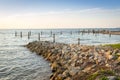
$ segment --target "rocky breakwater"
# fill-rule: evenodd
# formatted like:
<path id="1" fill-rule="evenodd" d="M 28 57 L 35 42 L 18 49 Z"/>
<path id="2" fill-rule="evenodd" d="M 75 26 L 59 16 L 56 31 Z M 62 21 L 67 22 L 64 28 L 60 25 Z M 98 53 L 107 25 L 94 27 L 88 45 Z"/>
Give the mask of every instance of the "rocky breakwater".
<path id="1" fill-rule="evenodd" d="M 38 41 L 40 42 L 35 41 L 33 42 L 32 42 L 25 46 L 31 50 L 29 51 L 35 52 L 39 55 L 43 56 L 44 58 L 50 62 L 50 66 L 53 73 L 50 77 L 50 80 L 119 80 L 120 78 L 120 49 L 114 49 L 110 47 L 96 46 L 89 46 L 73 44 L 70 44 L 54 43 L 46 41 Z"/>

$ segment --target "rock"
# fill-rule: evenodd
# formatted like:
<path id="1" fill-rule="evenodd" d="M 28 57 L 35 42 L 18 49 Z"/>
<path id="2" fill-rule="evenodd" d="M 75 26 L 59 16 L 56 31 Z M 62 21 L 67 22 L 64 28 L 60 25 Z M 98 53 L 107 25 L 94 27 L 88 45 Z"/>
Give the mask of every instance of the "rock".
<path id="1" fill-rule="evenodd" d="M 91 62 L 95 62 L 94 61 L 93 57 L 94 58 L 92 55 L 90 58 L 89 56 L 89 61 Z"/>
<path id="2" fill-rule="evenodd" d="M 47 54 L 46 60 L 50 60 L 49 59 L 52 54 L 53 53 L 48 53 L 48 56 Z"/>
<path id="3" fill-rule="evenodd" d="M 115 76 L 108 76 L 107 78 L 110 80 L 117 80 L 117 77 Z"/>
<path id="4" fill-rule="evenodd" d="M 86 73 L 88 73 L 91 69 L 93 67 L 88 67 L 83 70 L 82 71 Z"/>
<path id="5" fill-rule="evenodd" d="M 118 57 L 117 61 L 120 61 L 120 57 Z"/>
<path id="6" fill-rule="evenodd" d="M 66 70 L 61 74 L 65 77 L 68 77 L 69 76 L 69 72 L 70 71 Z"/>
<path id="7" fill-rule="evenodd" d="M 74 62 L 70 64 L 72 65 L 70 66 L 75 67 L 75 63 Z"/>
<path id="8" fill-rule="evenodd" d="M 54 73 L 57 69 L 58 67 L 58 66 L 56 62 L 54 62 L 51 64 L 51 68 Z"/>
<path id="9" fill-rule="evenodd" d="M 60 50 L 56 49 L 52 52 L 55 54 L 58 54 L 58 51 Z"/>
<path id="10" fill-rule="evenodd" d="M 82 58 L 79 62 L 82 64 L 83 62 Z"/>
<path id="11" fill-rule="evenodd" d="M 117 56 L 120 56 L 120 53 L 116 53 Z"/>
<path id="12" fill-rule="evenodd" d="M 115 57 L 112 55 L 108 55 L 108 59 L 111 60 Z"/>
<path id="13" fill-rule="evenodd" d="M 95 64 L 91 66 L 91 68 L 95 68 L 96 66 L 96 64 Z"/>
<path id="14" fill-rule="evenodd" d="M 111 67 L 112 66 L 108 64 L 104 65 L 107 67 Z"/>
<path id="15" fill-rule="evenodd" d="M 106 60 L 109 61 L 107 60 L 111 60 L 116 57 L 112 55 L 111 56 L 111 51 L 109 51 L 105 53 Z"/>
<path id="16" fill-rule="evenodd" d="M 79 71 L 79 69 L 73 68 L 70 70 L 69 71 L 70 75 L 73 76 Z"/>
<path id="17" fill-rule="evenodd" d="M 99 65 L 100 65 L 100 66 L 105 64 L 105 62 L 101 61 Z"/>
<path id="18" fill-rule="evenodd" d="M 55 73 L 50 76 L 50 80 L 55 80 L 55 78 L 56 78 L 58 74 L 56 73 Z"/>
<path id="19" fill-rule="evenodd" d="M 57 80 L 63 80 L 64 78 L 62 74 L 60 74 L 54 79 Z"/>
<path id="20" fill-rule="evenodd" d="M 81 64 L 81 70 L 82 70 L 87 66 L 88 62 L 84 62 L 82 66 Z"/>
<path id="21" fill-rule="evenodd" d="M 37 41 L 29 43 L 26 47 L 32 51 L 32 52 L 36 52 L 37 54 L 42 56 L 52 64 L 50 65 L 53 73 L 50 78 L 50 80 L 87 80 L 87 77 L 93 73 L 99 71 L 99 69 L 107 69 L 107 70 L 111 68 L 118 74 L 116 75 L 120 74 L 120 66 L 119 68 L 120 62 L 120 50 L 118 49 L 115 50 L 107 47 L 103 48 L 105 47 L 90 46 L 80 45 L 79 46 L 75 44 L 70 44 L 54 43 L 47 41 L 40 41 L 38 43 Z M 109 80 L 114 80 L 114 77 L 116 76 L 108 76 Z M 117 57 L 117 58 L 114 57 L 118 56 Z M 113 65 L 111 64 L 112 62 L 113 64 Z"/>
<path id="22" fill-rule="evenodd" d="M 63 79 L 66 80 L 73 80 L 69 77 L 65 78 L 67 79 Z"/>
<path id="23" fill-rule="evenodd" d="M 102 57 L 98 57 L 98 63 L 100 63 L 101 62 L 103 58 Z"/>
<path id="24" fill-rule="evenodd" d="M 83 53 L 80 54 L 82 55 L 80 56 L 85 57 L 85 54 Z"/>
<path id="25" fill-rule="evenodd" d="M 94 57 L 94 60 L 97 60 L 97 57 Z"/>
<path id="26" fill-rule="evenodd" d="M 102 49 L 101 52 L 104 53 L 106 51 Z"/>
<path id="27" fill-rule="evenodd" d="M 119 49 L 115 49 L 112 54 L 115 55 L 113 54 L 119 53 Z"/>
<path id="28" fill-rule="evenodd" d="M 82 50 L 84 52 L 86 52 L 90 49 L 88 48 L 84 47 Z"/>
<path id="29" fill-rule="evenodd" d="M 99 56 L 98 52 L 94 52 L 94 56 L 97 58 Z"/>

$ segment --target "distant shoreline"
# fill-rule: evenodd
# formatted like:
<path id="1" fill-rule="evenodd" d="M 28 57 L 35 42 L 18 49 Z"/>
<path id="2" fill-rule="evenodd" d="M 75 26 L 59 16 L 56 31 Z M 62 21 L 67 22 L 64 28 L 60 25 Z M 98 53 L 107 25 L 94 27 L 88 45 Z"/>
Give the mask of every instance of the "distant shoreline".
<path id="1" fill-rule="evenodd" d="M 120 32 L 120 28 L 119 27 L 115 27 L 113 28 L 40 28 L 42 29 L 38 28 L 27 28 L 23 29 L 19 28 L 14 29 L 10 28 L 12 29 L 7 29 L 1 28 L 0 30 L 68 30 L 79 29 L 77 30 L 84 29 L 101 29 L 99 30 L 103 29 L 101 30 L 112 29 L 119 29 L 118 32 L 119 30 Z"/>
<path id="2" fill-rule="evenodd" d="M 103 34 L 107 34 L 116 35 L 120 35 L 120 31 L 111 31 L 110 33 L 108 32 L 103 32 Z"/>

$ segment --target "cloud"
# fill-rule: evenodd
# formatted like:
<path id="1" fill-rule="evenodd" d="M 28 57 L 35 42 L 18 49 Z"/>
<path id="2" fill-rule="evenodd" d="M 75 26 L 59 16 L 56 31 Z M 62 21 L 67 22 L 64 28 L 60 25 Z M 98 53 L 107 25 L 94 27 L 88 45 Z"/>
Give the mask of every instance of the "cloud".
<path id="1" fill-rule="evenodd" d="M 10 15 L 6 16 L 10 18 L 13 17 L 18 17 L 25 16 L 23 17 L 28 16 L 40 16 L 53 15 L 57 15 L 70 14 L 81 14 L 92 15 L 90 14 L 95 15 L 93 14 L 98 15 L 96 14 L 107 15 L 105 14 L 109 15 L 113 14 L 111 15 L 120 15 L 120 9 L 109 9 L 95 8 L 89 8 L 91 9 L 87 9 L 75 10 L 69 9 L 65 9 L 61 11 L 55 11 L 41 12 L 35 12 L 21 13 L 17 13 Z"/>
<path id="2" fill-rule="evenodd" d="M 0 25 L 4 23 L 4 25 L 10 26 L 11 25 L 15 26 L 24 25 L 30 25 L 31 27 L 34 26 L 45 26 L 43 27 L 47 26 L 48 27 L 53 26 L 54 28 L 54 24 L 56 26 L 66 27 L 65 26 L 73 27 L 74 26 L 78 27 L 81 26 L 91 27 L 95 26 L 93 27 L 100 26 L 116 26 L 114 27 L 118 26 L 119 28 L 120 14 L 120 9 L 109 9 L 95 8 L 92 8 L 88 9 L 75 10 L 69 9 L 65 9 L 61 11 L 56 11 L 40 12 L 36 12 L 20 13 L 15 13 L 11 15 L 3 16 L 5 17 L 0 18 Z"/>

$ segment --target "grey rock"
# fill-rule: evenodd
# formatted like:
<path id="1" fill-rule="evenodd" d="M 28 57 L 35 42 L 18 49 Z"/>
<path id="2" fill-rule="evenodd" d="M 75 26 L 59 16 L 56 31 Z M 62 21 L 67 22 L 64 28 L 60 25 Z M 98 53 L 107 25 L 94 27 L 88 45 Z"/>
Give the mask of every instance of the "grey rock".
<path id="1" fill-rule="evenodd" d="M 110 80 L 117 80 L 117 77 L 115 76 L 108 76 L 107 78 Z"/>

